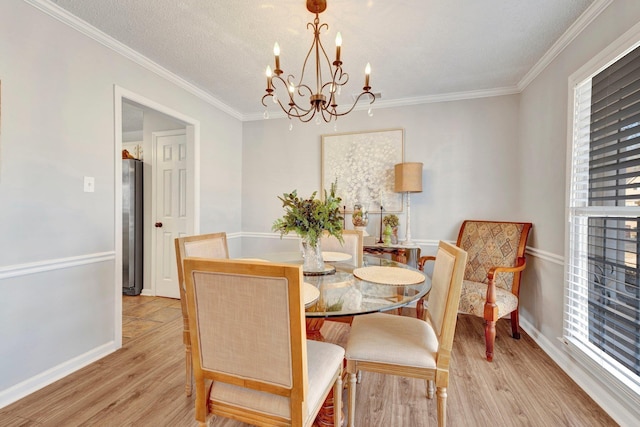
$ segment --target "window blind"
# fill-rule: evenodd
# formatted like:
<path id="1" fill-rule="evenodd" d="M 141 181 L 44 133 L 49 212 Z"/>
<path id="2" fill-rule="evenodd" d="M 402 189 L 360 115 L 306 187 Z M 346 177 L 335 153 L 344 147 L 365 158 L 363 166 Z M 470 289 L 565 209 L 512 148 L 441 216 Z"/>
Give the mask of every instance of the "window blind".
<path id="1" fill-rule="evenodd" d="M 564 333 L 566 339 L 575 341 L 588 355 L 640 393 L 640 252 L 640 239 L 638 233 L 640 222 L 640 48 L 637 48 L 574 89 L 574 114 L 570 197 L 569 258 L 567 268 Z"/>

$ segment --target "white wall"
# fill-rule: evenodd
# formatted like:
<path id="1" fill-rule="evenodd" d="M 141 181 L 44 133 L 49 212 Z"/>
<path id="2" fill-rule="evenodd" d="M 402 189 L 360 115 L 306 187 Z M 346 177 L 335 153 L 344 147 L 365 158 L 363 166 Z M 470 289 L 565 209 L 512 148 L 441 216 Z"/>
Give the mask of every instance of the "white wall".
<path id="1" fill-rule="evenodd" d="M 522 212 L 526 213 L 534 224 L 534 230 L 528 245 L 538 250 L 540 256 L 529 258 L 529 265 L 524 275 L 521 293 L 521 317 L 529 322 L 528 329 L 548 353 L 583 386 L 592 385 L 586 389 L 616 420 L 624 425 L 636 425 L 640 415 L 640 410 L 622 395 L 617 394 L 601 382 L 597 375 L 592 375 L 574 361 L 557 338 L 562 336 L 562 315 L 564 292 L 564 248 L 566 232 L 565 228 L 566 162 L 569 88 L 568 77 L 603 50 L 617 38 L 640 21 L 640 3 L 636 0 L 616 0 L 558 56 L 521 94 L 519 121 L 518 150 L 521 167 L 520 200 Z"/>
<path id="2" fill-rule="evenodd" d="M 333 125 L 296 124 L 290 133 L 286 119 L 242 123 L 25 3 L 0 1 L 0 59 L 0 79 L 2 83 L 2 114 L 0 150 L 0 297 L 0 406 L 113 349 L 114 333 L 114 167 L 113 84 L 118 85 L 201 122 L 201 232 L 223 231 L 247 234 L 242 241 L 242 255 L 249 256 L 268 250 L 297 247 L 294 240 L 280 240 L 270 232 L 272 222 L 283 213 L 276 195 L 296 189 L 304 196 L 320 188 L 320 135 L 334 133 Z M 640 20 L 640 1 L 617 0 L 519 95 L 375 110 L 373 119 L 361 110 L 339 120 L 339 132 L 362 131 L 400 127 L 405 129 L 405 160 L 425 163 L 424 192 L 412 196 L 412 235 L 428 253 L 438 239 L 454 240 L 461 221 L 466 218 L 528 220 L 535 224 L 529 243 L 531 250 L 522 293 L 522 320 L 530 332 L 567 371 L 579 371 L 575 364 L 561 360 L 563 351 L 555 338 L 561 335 L 562 319 L 566 140 L 568 76 Z M 96 193 L 82 193 L 82 176 L 96 177 Z M 588 390 L 595 396 L 606 393 L 604 388 Z M 377 215 L 372 216 L 370 232 L 375 232 Z M 239 252 L 239 238 L 229 243 Z"/>
<path id="3" fill-rule="evenodd" d="M 529 219 L 519 215 L 519 170 L 517 150 L 518 114 L 518 95 L 373 110 L 375 115 L 370 118 L 365 111 L 357 111 L 338 120 L 338 132 L 366 131 L 393 128 L 405 128 L 404 161 L 424 162 L 423 192 L 411 195 L 411 238 L 423 246 L 423 252 L 433 250 L 439 239 L 455 241 L 461 222 L 465 219 Z M 272 222 L 283 214 L 281 203 L 276 197 L 297 188 L 299 194 L 306 197 L 321 187 L 321 135 L 335 133 L 333 124 L 309 124 L 295 123 L 292 131 L 288 130 L 288 119 L 273 119 L 244 123 L 242 228 L 249 236 L 243 239 L 245 256 L 257 256 L 260 251 L 294 247 L 291 242 L 269 239 Z M 378 234 L 380 214 L 370 213 L 368 232 L 372 235 Z M 406 222 L 406 211 L 400 215 L 400 238 L 404 237 Z M 348 222 L 346 228 L 354 228 Z"/>
<path id="4" fill-rule="evenodd" d="M 62 23 L 25 2 L 4 0 L 0 5 L 0 77 L 2 83 L 2 111 L 0 153 L 0 335 L 0 406 L 45 384 L 114 349 L 115 331 L 115 271 L 115 209 L 114 84 L 200 121 L 201 179 L 201 232 L 224 229 L 229 233 L 240 232 L 242 128 L 240 121 Z M 83 193 L 83 176 L 95 176 L 95 193 Z"/>

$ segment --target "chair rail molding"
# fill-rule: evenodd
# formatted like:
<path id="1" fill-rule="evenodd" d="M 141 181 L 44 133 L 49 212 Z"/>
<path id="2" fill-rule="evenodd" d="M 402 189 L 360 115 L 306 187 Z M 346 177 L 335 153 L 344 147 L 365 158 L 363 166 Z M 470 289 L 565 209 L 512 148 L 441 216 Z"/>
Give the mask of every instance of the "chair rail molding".
<path id="1" fill-rule="evenodd" d="M 527 246 L 525 253 L 534 257 L 547 261 L 554 263 L 563 267 L 565 262 L 564 256 L 545 251 L 535 248 Z"/>
<path id="2" fill-rule="evenodd" d="M 44 272 L 74 267 L 84 265 L 111 261 L 115 259 L 115 251 L 108 251 L 71 257 L 51 259 L 29 263 L 19 264 L 0 267 L 0 280 L 8 278 L 22 276 Z"/>

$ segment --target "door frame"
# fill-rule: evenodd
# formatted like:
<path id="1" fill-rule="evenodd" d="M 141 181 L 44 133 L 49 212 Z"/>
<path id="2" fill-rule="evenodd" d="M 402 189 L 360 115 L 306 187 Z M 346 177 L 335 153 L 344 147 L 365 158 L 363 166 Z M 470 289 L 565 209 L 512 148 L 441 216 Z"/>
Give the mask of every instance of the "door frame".
<path id="1" fill-rule="evenodd" d="M 114 84 L 114 169 L 115 173 L 114 188 L 114 250 L 115 254 L 114 291 L 114 340 L 116 349 L 122 348 L 122 258 L 123 254 L 122 241 L 122 111 L 122 100 L 128 100 L 170 116 L 185 123 L 187 143 L 191 148 L 193 154 L 191 162 L 188 166 L 192 171 L 192 192 L 193 196 L 191 209 L 192 215 L 191 223 L 193 227 L 192 234 L 198 234 L 200 227 L 200 125 L 199 121 L 164 105 Z"/>

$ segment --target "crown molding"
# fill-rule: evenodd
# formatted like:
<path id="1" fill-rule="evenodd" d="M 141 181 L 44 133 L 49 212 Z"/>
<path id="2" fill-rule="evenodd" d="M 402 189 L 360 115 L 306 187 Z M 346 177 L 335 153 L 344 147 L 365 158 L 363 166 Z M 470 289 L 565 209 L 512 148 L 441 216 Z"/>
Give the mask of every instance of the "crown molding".
<path id="1" fill-rule="evenodd" d="M 613 0 L 595 0 L 585 11 L 565 32 L 519 82 L 517 86 L 520 92 L 524 90 L 570 43 L 594 20 L 611 4 Z"/>
<path id="2" fill-rule="evenodd" d="M 103 45 L 144 68 L 154 73 L 222 111 L 239 120 L 242 120 L 242 114 L 201 89 L 168 70 L 136 51 L 118 41 L 84 21 L 68 12 L 53 2 L 45 0 L 22 0 L 26 3 L 32 6 Z"/>
<path id="3" fill-rule="evenodd" d="M 56 4 L 46 0 L 22 0 L 27 3 L 127 58 L 135 63 L 167 80 L 220 110 L 241 121 L 251 121 L 264 120 L 263 113 L 255 113 L 243 114 L 217 99 L 205 91 L 199 88 L 144 56 L 63 9 Z M 596 0 L 569 28 L 552 46 L 518 83 L 517 86 L 492 89 L 442 94 L 385 101 L 379 101 L 372 105 L 374 109 L 398 107 L 434 103 L 464 100 L 515 94 L 521 93 L 586 27 L 610 5 L 613 0 Z M 270 119 L 286 118 L 285 112 L 269 112 Z M 369 103 L 356 106 L 354 110 L 365 110 L 369 108 Z"/>

